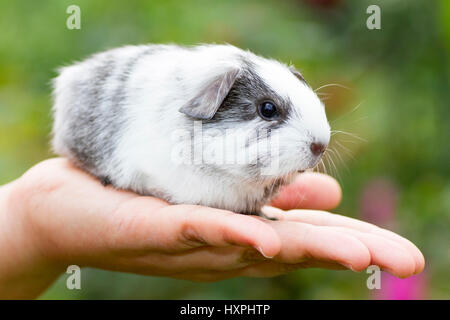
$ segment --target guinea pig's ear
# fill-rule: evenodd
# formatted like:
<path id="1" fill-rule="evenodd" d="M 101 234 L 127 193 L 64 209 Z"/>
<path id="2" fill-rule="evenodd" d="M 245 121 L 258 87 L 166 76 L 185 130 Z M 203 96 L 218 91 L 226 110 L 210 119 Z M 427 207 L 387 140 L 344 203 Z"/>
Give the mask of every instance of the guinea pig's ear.
<path id="1" fill-rule="evenodd" d="M 294 75 L 295 76 L 301 81 L 305 83 L 306 83 L 306 81 L 300 72 L 292 65 L 291 66 L 290 64 L 289 69 Z"/>
<path id="2" fill-rule="evenodd" d="M 179 109 L 179 111 L 193 118 L 203 120 L 208 120 L 212 119 L 229 92 L 240 73 L 240 68 L 231 68 L 231 69 L 215 77 L 211 80 L 206 81 L 201 87 L 197 95 L 185 105 Z"/>

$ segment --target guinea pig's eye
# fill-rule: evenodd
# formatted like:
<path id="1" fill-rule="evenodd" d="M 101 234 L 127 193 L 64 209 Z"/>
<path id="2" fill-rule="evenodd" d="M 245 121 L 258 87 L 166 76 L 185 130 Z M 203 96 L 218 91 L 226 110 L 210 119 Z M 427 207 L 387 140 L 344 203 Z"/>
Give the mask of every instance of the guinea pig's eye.
<path id="1" fill-rule="evenodd" d="M 274 103 L 270 102 L 271 101 L 267 101 L 262 103 L 258 106 L 258 110 L 259 114 L 263 119 L 268 120 L 272 120 L 279 115 L 278 114 L 277 108 Z"/>

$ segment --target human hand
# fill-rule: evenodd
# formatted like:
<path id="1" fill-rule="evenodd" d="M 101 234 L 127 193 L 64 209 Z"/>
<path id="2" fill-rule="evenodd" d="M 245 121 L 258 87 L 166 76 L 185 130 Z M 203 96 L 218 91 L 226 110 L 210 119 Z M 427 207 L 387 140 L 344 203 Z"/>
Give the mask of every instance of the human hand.
<path id="1" fill-rule="evenodd" d="M 102 186 L 97 180 L 76 168 L 65 159 L 53 159 L 41 162 L 9 187 L 6 215 L 9 239 L 17 239 L 15 247 L 19 249 L 21 259 L 40 275 L 41 282 L 34 279 L 34 290 L 22 291 L 17 295 L 29 297 L 38 294 L 69 265 L 74 264 L 111 270 L 202 281 L 214 281 L 237 276 L 273 276 L 306 267 L 342 268 L 347 267 L 359 271 L 371 264 L 376 264 L 398 276 L 408 276 L 423 269 L 423 257 L 415 246 L 399 236 L 365 223 L 318 211 L 289 211 L 285 213 L 269 207 L 265 208 L 268 214 L 278 215 L 279 221 L 269 221 L 258 217 L 242 215 L 223 210 L 191 205 L 170 205 L 162 200 Z M 340 188 L 333 179 L 320 174 L 303 174 L 295 183 L 284 190 L 273 204 L 285 209 L 296 207 L 298 199 L 303 199 L 300 207 L 315 209 L 329 209 L 337 205 L 340 199 Z M 20 280 L 26 274 L 26 268 L 14 268 L 14 263 L 0 268 L 0 282 L 6 278 Z M 8 245 L 2 254 L 8 255 Z"/>

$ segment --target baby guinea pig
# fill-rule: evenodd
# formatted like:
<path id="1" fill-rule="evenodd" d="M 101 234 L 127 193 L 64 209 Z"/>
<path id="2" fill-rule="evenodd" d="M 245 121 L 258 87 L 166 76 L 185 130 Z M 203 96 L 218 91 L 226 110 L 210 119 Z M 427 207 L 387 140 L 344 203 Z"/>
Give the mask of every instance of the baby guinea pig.
<path id="1" fill-rule="evenodd" d="M 53 148 L 56 153 L 69 159 L 75 164 L 107 184 L 115 187 L 161 198 L 173 204 L 195 204 L 230 210 L 238 213 L 255 214 L 276 195 L 280 187 L 291 182 L 298 173 L 317 165 L 330 140 L 330 130 L 323 104 L 298 71 L 277 61 L 264 58 L 230 45 L 203 45 L 191 47 L 172 45 L 143 45 L 123 47 L 96 54 L 85 60 L 60 69 L 60 74 L 54 81 L 54 107 Z"/>

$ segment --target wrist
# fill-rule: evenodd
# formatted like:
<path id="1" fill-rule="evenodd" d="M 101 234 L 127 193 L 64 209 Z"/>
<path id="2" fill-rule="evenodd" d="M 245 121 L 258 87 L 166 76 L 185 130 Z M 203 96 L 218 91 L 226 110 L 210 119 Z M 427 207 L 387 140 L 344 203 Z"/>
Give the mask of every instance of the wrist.
<path id="1" fill-rule="evenodd" d="M 37 296 L 51 284 L 64 270 L 63 266 L 53 261 L 42 251 L 42 246 L 40 242 L 40 237 L 35 234 L 26 220 L 27 214 L 27 194 L 21 192 L 20 179 L 0 188 L 0 297 L 9 298 L 33 298 Z"/>

